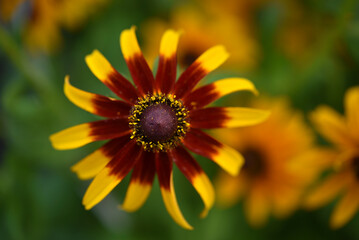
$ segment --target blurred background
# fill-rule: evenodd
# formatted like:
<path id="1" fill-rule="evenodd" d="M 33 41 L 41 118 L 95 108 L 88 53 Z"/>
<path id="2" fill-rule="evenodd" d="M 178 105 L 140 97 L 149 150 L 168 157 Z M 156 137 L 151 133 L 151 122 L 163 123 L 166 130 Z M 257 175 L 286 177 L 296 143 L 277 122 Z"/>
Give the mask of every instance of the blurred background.
<path id="1" fill-rule="evenodd" d="M 359 239 L 359 213 L 346 225 L 338 230 L 331 230 L 328 223 L 335 202 L 313 211 L 306 211 L 300 205 L 288 216 L 279 219 L 270 215 L 268 221 L 260 226 L 254 226 L 247 221 L 242 200 L 228 207 L 215 206 L 204 220 L 199 218 L 202 202 L 190 183 L 175 169 L 174 178 L 177 198 L 184 216 L 194 227 L 193 231 L 184 230 L 172 221 L 163 204 L 157 180 L 145 205 L 136 213 L 127 213 L 118 209 L 118 205 L 123 201 L 128 182 L 128 177 L 103 201 L 90 211 L 86 211 L 80 202 L 90 181 L 81 181 L 69 170 L 72 165 L 103 144 L 98 142 L 72 151 L 56 151 L 51 146 L 48 135 L 71 126 L 100 119 L 72 105 L 63 94 L 63 84 L 65 75 L 69 74 L 73 85 L 84 90 L 112 96 L 110 91 L 95 78 L 85 64 L 84 57 L 95 49 L 100 50 L 117 69 L 126 76 L 130 76 L 120 49 L 118 40 L 121 31 L 135 24 L 140 44 L 146 58 L 155 69 L 161 35 L 167 28 L 182 29 L 184 33 L 181 38 L 178 53 L 180 70 L 185 68 L 203 52 L 215 44 L 224 44 L 231 55 L 227 62 L 202 82 L 206 83 L 226 77 L 244 77 L 253 81 L 262 96 L 271 98 L 284 97 L 294 111 L 303 113 L 305 125 L 313 128 L 306 115 L 321 104 L 327 104 L 343 114 L 343 96 L 348 88 L 359 84 L 359 0 L 213 0 L 83 0 L 79 1 L 63 0 L 0 0 L 0 90 L 1 94 L 0 117 L 0 239 L 213 239 Z M 215 105 L 246 106 L 254 97 L 246 93 L 235 93 L 216 102 Z M 215 182 L 220 169 L 207 159 L 195 156 L 211 179 Z M 330 146 L 317 133 L 315 143 L 322 146 Z"/>

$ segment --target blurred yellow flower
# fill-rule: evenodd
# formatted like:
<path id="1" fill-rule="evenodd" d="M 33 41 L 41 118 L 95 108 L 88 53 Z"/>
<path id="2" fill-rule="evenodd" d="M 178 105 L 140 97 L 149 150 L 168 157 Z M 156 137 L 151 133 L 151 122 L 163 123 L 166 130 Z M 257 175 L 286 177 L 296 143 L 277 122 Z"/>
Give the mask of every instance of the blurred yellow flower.
<path id="1" fill-rule="evenodd" d="M 88 16 L 99 10 L 97 9 L 109 1 L 107 0 L 78 0 L 74 1 L 68 0 L 35 0 L 30 2 L 31 11 L 30 16 L 27 20 L 24 32 L 24 40 L 28 47 L 33 51 L 40 50 L 47 52 L 47 53 L 55 51 L 61 44 L 62 40 L 61 33 L 61 29 L 65 28 L 69 30 L 73 30 L 79 27 L 87 20 Z M 1 8 L 1 17 L 7 22 L 20 6 L 20 5 L 29 1 L 23 0 L 2 0 L 0 4 Z"/>
<path id="2" fill-rule="evenodd" d="M 319 38 L 324 28 L 319 23 L 317 19 L 316 21 L 317 15 L 309 10 L 302 1 L 294 0 L 285 1 L 287 0 L 281 0 L 280 3 L 283 10 L 282 23 L 279 30 L 278 37 L 278 47 L 282 49 L 287 56 L 293 60 L 298 61 L 302 61 L 307 58 L 310 57 L 313 52 L 313 49 L 317 46 L 319 42 Z"/>
<path id="3" fill-rule="evenodd" d="M 341 198 L 335 208 L 331 216 L 330 222 L 331 228 L 339 228 L 346 224 L 354 215 L 357 211 L 359 206 L 359 107 L 359 86 L 350 88 L 346 93 L 345 98 L 345 108 L 346 116 L 342 116 L 327 106 L 320 106 L 311 115 L 312 119 L 318 130 L 322 135 L 336 146 L 337 155 L 335 160 L 332 165 L 334 172 L 309 193 L 308 197 L 305 202 L 305 206 L 310 209 L 322 206 L 328 203 L 340 194 Z"/>
<path id="4" fill-rule="evenodd" d="M 244 199 L 245 214 L 250 224 L 257 227 L 263 225 L 271 212 L 277 217 L 286 217 L 298 207 L 305 188 L 315 177 L 321 168 L 322 162 L 316 162 L 316 166 L 312 165 L 313 161 L 319 157 L 327 154 L 326 151 L 313 148 L 313 138 L 312 133 L 304 123 L 301 114 L 290 109 L 285 99 L 269 100 L 263 100 L 255 103 L 255 107 L 265 107 L 271 110 L 271 115 L 265 122 L 250 128 L 227 131 L 218 133 L 220 140 L 235 148 L 243 154 L 245 162 L 241 172 L 237 177 L 230 176 L 222 171 L 219 175 L 216 182 L 219 204 L 227 207 L 236 203 L 240 198 Z"/>
<path id="5" fill-rule="evenodd" d="M 186 68 L 204 51 L 215 44 L 220 43 L 226 46 L 231 53 L 231 57 L 229 59 L 226 67 L 235 70 L 248 70 L 252 68 L 257 64 L 258 58 L 258 45 L 252 31 L 252 25 L 244 21 L 238 21 L 231 16 L 227 15 L 211 15 L 190 6 L 175 9 L 171 16 L 171 18 L 168 22 L 158 19 L 153 19 L 145 23 L 145 48 L 144 50 L 149 58 L 150 63 L 153 63 L 157 55 L 158 49 L 156 45 L 160 38 L 163 31 L 168 28 L 181 29 L 186 33 L 181 37 L 182 41 L 179 46 L 180 51 L 179 58 L 179 63 L 182 68 Z"/>
<path id="6" fill-rule="evenodd" d="M 20 5 L 19 4 L 23 2 L 25 0 L 1 0 L 0 3 L 0 16 L 1 20 L 7 21 L 10 20 L 11 17 L 16 8 Z"/>
<path id="7" fill-rule="evenodd" d="M 271 0 L 253 0 L 249 1 L 241 0 L 224 0 L 220 1 L 216 0 L 197 0 L 207 11 L 212 13 L 216 15 L 230 15 L 234 16 L 239 19 L 247 21 L 251 21 L 256 11 L 265 5 L 265 4 Z"/>

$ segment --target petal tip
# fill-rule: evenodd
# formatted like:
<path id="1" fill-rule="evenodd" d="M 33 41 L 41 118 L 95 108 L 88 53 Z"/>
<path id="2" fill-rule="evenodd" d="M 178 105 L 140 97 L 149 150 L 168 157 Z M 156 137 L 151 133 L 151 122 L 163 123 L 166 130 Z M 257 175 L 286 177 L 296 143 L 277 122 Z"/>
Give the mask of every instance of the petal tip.
<path id="1" fill-rule="evenodd" d="M 58 133 L 53 133 L 55 134 L 50 135 L 49 139 L 53 148 L 57 150 L 66 150 L 69 148 L 64 147 L 63 144 L 59 143 L 58 140 Z"/>

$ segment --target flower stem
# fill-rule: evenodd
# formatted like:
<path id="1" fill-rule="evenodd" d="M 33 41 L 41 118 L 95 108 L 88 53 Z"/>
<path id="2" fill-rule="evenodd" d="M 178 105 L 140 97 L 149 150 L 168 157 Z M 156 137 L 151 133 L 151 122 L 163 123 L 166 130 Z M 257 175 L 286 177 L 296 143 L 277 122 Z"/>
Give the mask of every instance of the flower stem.
<path id="1" fill-rule="evenodd" d="M 9 33 L 0 24 L 0 49 L 2 49 L 10 61 L 19 72 L 25 78 L 23 78 L 37 93 L 42 101 L 47 105 L 51 107 L 55 105 L 57 110 L 62 109 L 62 101 L 59 100 L 55 90 L 48 78 L 40 72 L 32 65 L 30 60 L 26 56 L 22 50 Z"/>

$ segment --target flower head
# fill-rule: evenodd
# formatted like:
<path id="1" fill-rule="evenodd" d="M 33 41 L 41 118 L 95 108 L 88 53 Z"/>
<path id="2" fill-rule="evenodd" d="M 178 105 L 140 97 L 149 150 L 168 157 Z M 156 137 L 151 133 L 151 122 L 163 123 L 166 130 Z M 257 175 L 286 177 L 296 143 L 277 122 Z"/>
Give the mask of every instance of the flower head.
<path id="1" fill-rule="evenodd" d="M 327 106 L 320 106 L 312 113 L 311 117 L 319 132 L 335 146 L 336 155 L 330 166 L 333 171 L 328 177 L 309 193 L 305 203 L 306 208 L 314 208 L 325 205 L 340 194 L 341 198 L 335 208 L 331 218 L 330 223 L 333 228 L 339 228 L 346 224 L 355 214 L 359 207 L 359 110 L 358 106 L 359 100 L 359 87 L 353 87 L 346 92 L 345 99 L 345 108 L 346 116 L 342 116 Z"/>
<path id="2" fill-rule="evenodd" d="M 241 152 L 244 158 L 244 165 L 239 175 L 234 177 L 222 172 L 216 182 L 219 203 L 224 206 L 231 206 L 239 200 L 243 197 L 246 216 L 250 224 L 254 226 L 260 226 L 264 224 L 271 212 L 277 217 L 286 217 L 295 210 L 298 206 L 305 188 L 317 175 L 320 168 L 316 167 L 308 168 L 312 161 L 323 155 L 324 151 L 319 150 L 313 148 L 313 137 L 311 132 L 304 122 L 301 114 L 292 110 L 284 99 L 276 100 L 267 100 L 257 101 L 254 105 L 258 107 L 269 107 L 271 110 L 271 115 L 266 121 L 258 125 L 248 128 L 229 131 L 222 131 L 218 134 L 221 139 Z"/>
<path id="3" fill-rule="evenodd" d="M 267 118 L 269 112 L 260 110 L 233 107 L 229 108 L 219 107 L 203 108 L 208 104 L 225 95 L 235 91 L 248 90 L 256 93 L 256 89 L 251 82 L 245 79 L 234 78 L 224 79 L 193 90 L 198 82 L 210 72 L 218 67 L 227 59 L 228 55 L 223 46 L 216 46 L 206 51 L 176 79 L 177 60 L 176 51 L 180 33 L 172 30 L 166 31 L 161 41 L 159 63 L 156 75 L 152 73 L 142 54 L 135 35 L 135 27 L 122 31 L 120 38 L 120 45 L 135 86 L 113 68 L 101 53 L 96 50 L 86 57 L 86 62 L 94 75 L 123 100 L 119 100 L 83 91 L 70 85 L 68 76 L 65 80 L 65 95 L 76 105 L 90 112 L 108 119 L 78 125 L 53 134 L 50 138 L 54 147 L 61 150 L 77 148 L 96 140 L 111 140 L 71 168 L 82 179 L 94 178 L 83 198 L 83 203 L 86 209 L 90 209 L 108 195 L 117 184 L 133 169 L 131 179 L 122 208 L 128 211 L 134 211 L 141 207 L 149 195 L 154 178 L 157 173 L 164 203 L 169 213 L 178 224 L 187 229 L 192 228 L 183 217 L 176 200 L 172 177 L 173 161 L 191 183 L 202 198 L 205 206 L 202 216 L 206 215 L 214 201 L 214 192 L 210 180 L 195 160 L 186 149 L 211 159 L 231 174 L 237 174 L 243 162 L 242 156 L 235 150 L 219 142 L 203 132 L 200 128 L 214 128 L 246 126 L 255 124 Z"/>

